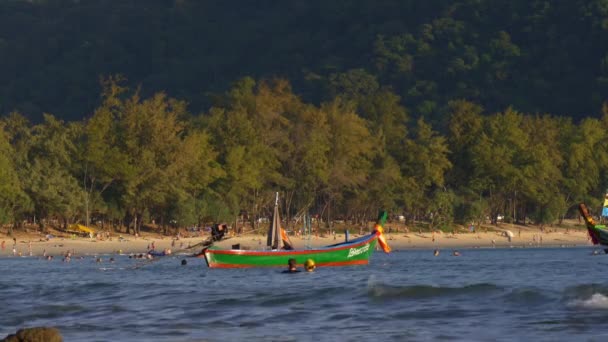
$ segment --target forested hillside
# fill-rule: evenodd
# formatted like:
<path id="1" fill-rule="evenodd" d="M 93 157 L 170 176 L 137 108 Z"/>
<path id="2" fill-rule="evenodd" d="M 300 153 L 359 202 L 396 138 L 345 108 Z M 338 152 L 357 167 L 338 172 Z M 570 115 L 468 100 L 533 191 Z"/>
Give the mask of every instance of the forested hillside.
<path id="1" fill-rule="evenodd" d="M 145 95 L 160 91 L 190 103 L 190 110 L 196 113 L 204 111 L 211 105 L 210 94 L 224 92 L 235 80 L 248 76 L 256 79 L 278 77 L 288 79 L 298 95 L 315 104 L 343 93 L 363 92 L 374 86 L 390 86 L 414 116 L 424 115 L 438 123 L 449 100 L 464 99 L 477 103 L 492 113 L 511 106 L 522 112 L 566 115 L 578 118 L 597 115 L 608 93 L 608 4 L 605 0 L 539 1 L 520 0 L 508 1 L 480 0 L 439 1 L 397 0 L 363 1 L 294 1 L 94 0 L 71 1 L 65 0 L 0 1 L 0 114 L 16 109 L 38 122 L 45 111 L 68 121 L 90 116 L 98 101 L 100 75 L 124 74 L 132 86 L 141 85 Z"/>
<path id="2" fill-rule="evenodd" d="M 230 220 L 246 212 L 251 220 L 268 215 L 275 190 L 281 192 L 283 217 L 290 218 L 309 211 L 327 222 L 336 217 L 358 220 L 374 217 L 380 207 L 436 229 L 497 218 L 542 224 L 558 222 L 581 201 L 597 207 L 608 184 L 608 95 L 605 76 L 608 69 L 608 1 L 251 1 L 104 1 L 13 0 L 0 2 L 0 171 L 0 222 L 15 225 L 33 217 L 71 222 L 110 221 L 137 229 L 152 219 L 164 226 L 198 224 L 207 219 Z"/>

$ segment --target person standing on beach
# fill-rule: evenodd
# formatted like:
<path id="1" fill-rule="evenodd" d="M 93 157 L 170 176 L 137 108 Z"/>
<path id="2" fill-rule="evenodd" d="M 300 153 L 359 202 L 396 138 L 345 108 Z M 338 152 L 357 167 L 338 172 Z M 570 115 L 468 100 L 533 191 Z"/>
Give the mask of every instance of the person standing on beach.
<path id="1" fill-rule="evenodd" d="M 5 241 L 3 240 L 1 244 L 1 249 L 4 250 L 5 250 Z"/>

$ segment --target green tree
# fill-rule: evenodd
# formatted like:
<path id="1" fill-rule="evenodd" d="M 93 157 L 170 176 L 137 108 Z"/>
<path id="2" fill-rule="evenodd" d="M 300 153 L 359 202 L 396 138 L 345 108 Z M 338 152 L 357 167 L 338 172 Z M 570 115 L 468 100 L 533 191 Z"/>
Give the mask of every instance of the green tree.
<path id="1" fill-rule="evenodd" d="M 446 182 L 449 187 L 454 189 L 459 199 L 456 203 L 458 207 L 455 212 L 456 219 L 461 223 L 472 221 L 479 222 L 480 218 L 485 218 L 489 213 L 483 213 L 480 205 L 481 195 L 485 190 L 486 185 L 474 177 L 473 166 L 474 149 L 479 142 L 483 132 L 484 119 L 482 106 L 463 100 L 456 100 L 448 103 L 447 116 L 448 114 L 447 142 L 450 147 L 450 161 L 453 166 L 446 175 Z"/>
<path id="2" fill-rule="evenodd" d="M 252 78 L 245 78 L 236 83 L 229 93 L 215 101 L 219 104 L 211 110 L 206 125 L 212 137 L 213 145 L 218 151 L 218 160 L 224 167 L 226 174 L 214 186 L 234 218 L 241 208 L 247 208 L 252 217 L 256 217 L 263 207 L 271 202 L 273 192 L 287 187 L 294 183 L 283 174 L 283 166 L 291 155 L 292 145 L 288 138 L 291 123 L 286 116 L 286 109 L 295 98 L 291 91 L 289 85 L 283 81 L 277 80 L 269 83 L 261 82 L 258 86 Z"/>
<path id="3" fill-rule="evenodd" d="M 16 214 L 20 212 L 19 208 L 25 208 L 28 204 L 28 199 L 22 188 L 21 182 L 15 169 L 14 152 L 3 129 L 3 125 L 0 124 L 0 223 L 5 224 L 11 222 L 13 224 L 16 218 Z M 11 224 L 9 234 L 12 234 L 12 226 Z"/>
<path id="4" fill-rule="evenodd" d="M 448 158 L 449 149 L 445 138 L 431 129 L 433 128 L 421 118 L 417 122 L 417 127 L 413 130 L 414 134 L 413 138 L 407 140 L 404 147 L 404 158 L 400 160 L 403 177 L 403 190 L 405 207 L 412 213 L 425 213 L 430 204 L 428 199 L 428 195 L 437 188 L 443 187 L 446 173 L 452 166 Z"/>
<path id="5" fill-rule="evenodd" d="M 398 162 L 404 158 L 406 151 L 402 148 L 408 140 L 408 125 L 409 117 L 407 111 L 400 103 L 400 97 L 387 89 L 380 89 L 374 93 L 360 99 L 358 109 L 359 114 L 368 121 L 374 144 L 374 155 L 372 159 L 372 168 L 370 172 L 370 178 L 367 185 L 356 197 L 357 201 L 361 202 L 360 206 L 351 205 L 347 206 L 360 213 L 367 213 L 367 217 L 373 217 L 379 208 L 389 210 L 403 207 L 402 194 L 402 178 Z"/>
<path id="6" fill-rule="evenodd" d="M 78 181 L 74 176 L 74 163 L 76 154 L 75 139 L 81 128 L 78 123 L 66 124 L 62 121 L 49 114 L 44 114 L 45 122 L 32 127 L 31 142 L 26 169 L 28 174 L 24 182 L 26 192 L 32 198 L 37 216 L 41 218 L 60 218 L 64 229 L 79 216 L 83 213 L 83 206 L 85 194 Z"/>
<path id="7" fill-rule="evenodd" d="M 562 177 L 561 168 L 563 161 L 562 153 L 555 143 L 559 141 L 560 129 L 559 121 L 549 116 L 526 116 L 523 122 L 523 129 L 529 137 L 528 144 L 522 153 L 526 164 L 521 166 L 523 175 L 516 190 L 518 194 L 521 193 L 523 198 L 527 200 L 528 204 L 541 209 L 542 214 L 537 217 L 537 223 L 551 223 L 554 219 L 558 218 L 563 206 L 560 190 L 560 182 Z M 511 206 L 516 206 L 517 200 L 514 195 Z M 517 211 L 525 214 L 524 210 Z"/>
<path id="8" fill-rule="evenodd" d="M 492 222 L 496 223 L 496 216 L 503 211 L 510 195 L 519 189 L 524 177 L 523 168 L 526 164 L 524 152 L 528 145 L 529 138 L 522 128 L 523 115 L 509 108 L 505 112 L 496 114 L 486 119 L 483 132 L 472 150 L 473 182 L 477 188 L 484 191 L 484 195 L 487 199 Z"/>
<path id="9" fill-rule="evenodd" d="M 321 110 L 326 113 L 330 131 L 329 140 L 329 181 L 326 187 L 322 192 L 324 199 L 324 206 L 323 211 L 326 215 L 328 224 L 331 220 L 331 206 L 335 203 L 339 209 L 346 196 L 352 196 L 365 185 L 369 178 L 372 164 L 371 163 L 374 153 L 374 147 L 377 143 L 369 131 L 366 121 L 362 119 L 353 111 L 352 104 L 345 103 L 338 98 L 331 102 L 322 105 Z"/>
<path id="10" fill-rule="evenodd" d="M 102 105 L 95 110 L 93 115 L 86 123 L 80 137 L 79 152 L 79 163 L 78 174 L 85 192 L 85 225 L 89 226 L 91 210 L 101 213 L 105 212 L 106 206 L 103 202 L 103 194 L 114 181 L 124 178 L 128 165 L 126 154 L 120 148 L 120 128 L 119 123 L 121 112 L 124 106 L 121 98 L 127 90 L 119 84 L 124 81 L 120 76 L 111 76 L 100 81 L 103 87 L 102 96 Z"/>
<path id="11" fill-rule="evenodd" d="M 30 125 L 26 118 L 17 112 L 13 112 L 8 116 L 2 119 L 0 123 L 1 130 L 0 145 L 0 154 L 3 161 L 0 162 L 2 175 L 2 200 L 3 222 L 14 222 L 9 227 L 9 234 L 12 234 L 13 227 L 18 225 L 33 209 L 33 204 L 31 199 L 25 191 L 25 183 L 30 175 L 27 170 L 28 162 L 27 156 L 31 143 L 31 132 Z"/>
<path id="12" fill-rule="evenodd" d="M 217 177 L 215 155 L 205 133 L 189 129 L 189 119 L 185 103 L 168 97 L 162 93 L 158 93 L 151 97 L 142 100 L 137 92 L 123 101 L 119 108 L 116 131 L 118 147 L 124 159 L 120 176 L 116 185 L 121 191 L 120 203 L 127 209 L 127 213 L 132 219 L 132 225 L 138 233 L 146 213 L 150 211 L 163 227 L 167 229 L 169 221 L 176 219 L 169 214 L 175 213 L 173 200 L 177 198 L 183 202 L 189 200 L 193 202 L 202 190 Z"/>
<path id="13" fill-rule="evenodd" d="M 302 106 L 291 119 L 292 123 L 289 135 L 293 148 L 293 152 L 285 162 L 285 169 L 289 178 L 293 180 L 293 186 L 289 186 L 289 192 L 293 194 L 294 207 L 303 212 L 310 210 L 322 190 L 326 188 L 330 179 L 330 139 L 331 133 L 327 113 L 313 106 Z"/>

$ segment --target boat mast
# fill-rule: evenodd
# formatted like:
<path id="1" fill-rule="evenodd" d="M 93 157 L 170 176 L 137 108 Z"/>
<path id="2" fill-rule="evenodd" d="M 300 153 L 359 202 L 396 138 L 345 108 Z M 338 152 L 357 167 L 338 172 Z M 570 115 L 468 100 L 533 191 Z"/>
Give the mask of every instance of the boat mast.
<path id="1" fill-rule="evenodd" d="M 283 245 L 280 233 L 281 224 L 278 207 L 278 192 L 276 192 L 275 199 L 275 203 L 273 215 L 271 225 L 268 232 L 267 246 L 271 247 L 271 249 L 282 249 Z"/>
<path id="2" fill-rule="evenodd" d="M 302 227 L 302 238 L 305 242 L 305 246 L 306 250 L 311 248 L 310 237 L 310 217 L 308 213 L 303 214 Z"/>

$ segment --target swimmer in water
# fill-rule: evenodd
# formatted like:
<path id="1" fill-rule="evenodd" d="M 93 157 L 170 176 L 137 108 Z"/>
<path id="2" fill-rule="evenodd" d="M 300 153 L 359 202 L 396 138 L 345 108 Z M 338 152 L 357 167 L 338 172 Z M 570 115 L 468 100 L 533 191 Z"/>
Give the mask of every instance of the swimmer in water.
<path id="1" fill-rule="evenodd" d="M 307 259 L 305 263 L 304 264 L 305 270 L 308 272 L 313 272 L 315 270 L 316 266 L 314 262 L 315 261 L 311 259 Z"/>
<path id="2" fill-rule="evenodd" d="M 288 270 L 282 272 L 285 273 L 295 273 L 300 272 L 297 268 L 296 260 L 294 258 L 290 258 L 288 261 Z"/>

